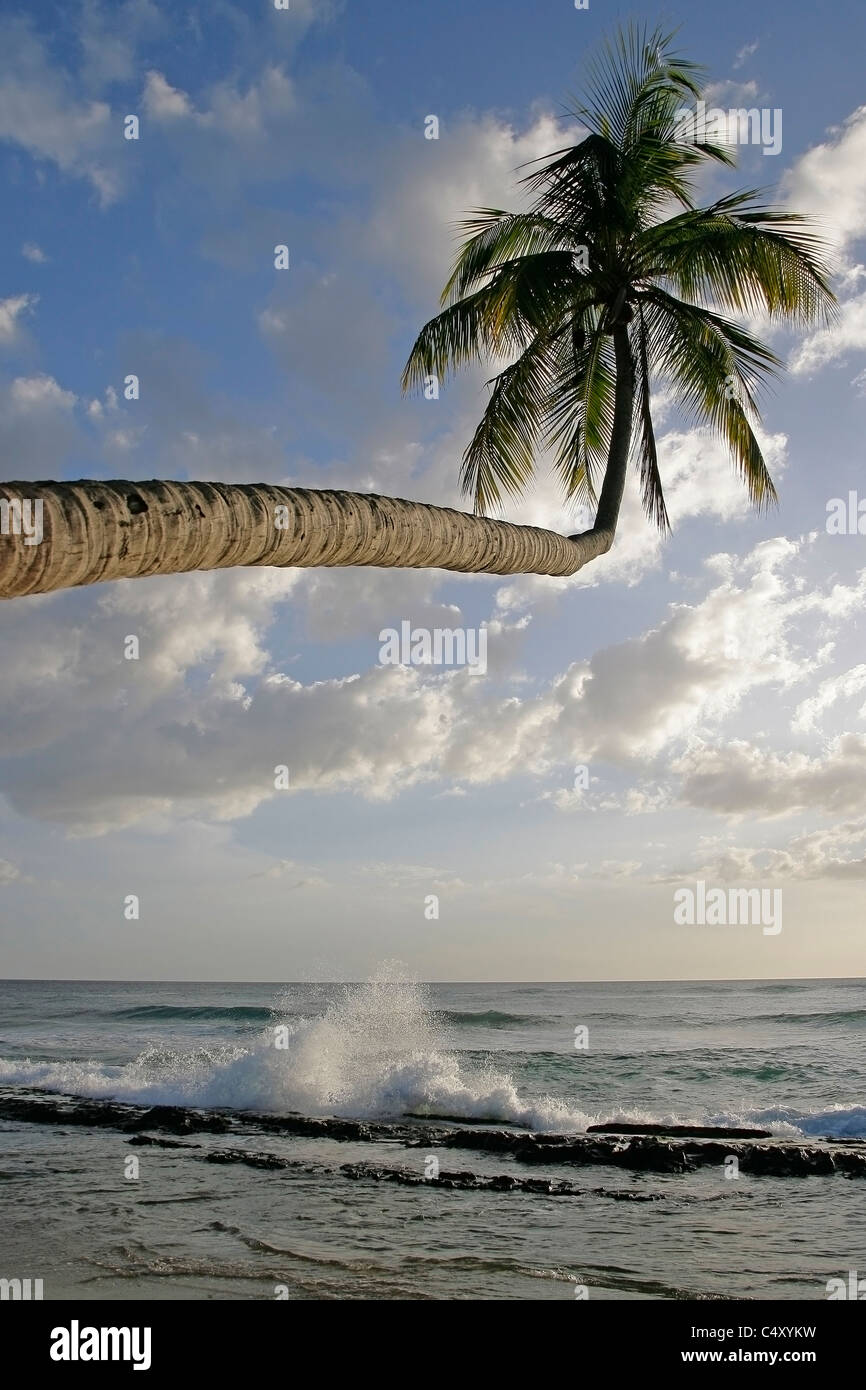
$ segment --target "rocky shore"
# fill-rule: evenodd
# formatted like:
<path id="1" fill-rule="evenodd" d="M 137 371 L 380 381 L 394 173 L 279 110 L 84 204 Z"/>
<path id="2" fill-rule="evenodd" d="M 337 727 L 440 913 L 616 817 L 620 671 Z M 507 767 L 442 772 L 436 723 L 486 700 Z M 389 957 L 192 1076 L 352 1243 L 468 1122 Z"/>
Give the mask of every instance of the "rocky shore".
<path id="1" fill-rule="evenodd" d="M 684 1173 L 736 1159 L 740 1172 L 758 1176 L 791 1177 L 822 1176 L 866 1177 L 866 1144 L 835 1139 L 796 1141 L 771 1138 L 766 1132 L 706 1127 L 606 1124 L 579 1134 L 545 1134 L 486 1126 L 414 1122 L 357 1121 L 332 1117 L 254 1115 L 246 1112 L 192 1110 L 170 1106 L 148 1107 L 45 1093 L 0 1090 L 0 1119 L 65 1127 L 84 1126 L 113 1129 L 129 1137 L 127 1143 L 169 1148 L 193 1146 L 164 1136 L 226 1135 L 236 1137 L 271 1134 L 328 1139 L 340 1142 L 392 1142 L 411 1149 L 473 1151 L 504 1156 L 518 1164 L 616 1167 L 637 1172 Z M 495 1187 L 503 1191 L 543 1191 L 572 1195 L 585 1192 L 564 1181 L 511 1175 L 490 1177 L 464 1172 L 440 1173 L 436 1180 L 444 1187 Z M 400 1182 L 431 1181 L 410 1169 L 355 1163 L 341 1168 L 348 1177 Z M 289 1167 L 293 1161 L 241 1149 L 210 1153 L 209 1162 L 248 1162 L 254 1166 Z"/>

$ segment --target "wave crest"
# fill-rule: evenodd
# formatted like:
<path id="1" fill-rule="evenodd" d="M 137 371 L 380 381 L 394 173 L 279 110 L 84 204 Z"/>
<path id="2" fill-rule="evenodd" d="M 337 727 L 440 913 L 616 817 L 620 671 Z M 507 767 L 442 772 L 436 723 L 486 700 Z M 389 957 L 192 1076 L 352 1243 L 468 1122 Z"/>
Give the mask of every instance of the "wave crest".
<path id="1" fill-rule="evenodd" d="M 590 1117 L 549 1096 L 531 1102 L 521 1098 L 511 1075 L 485 1063 L 467 1066 L 449 1046 L 442 1025 L 420 984 L 406 980 L 399 968 L 387 963 L 367 984 L 344 986 L 343 995 L 315 1019 L 289 1019 L 278 1004 L 270 1013 L 271 1023 L 252 1044 L 202 1048 L 192 1052 L 150 1047 L 131 1063 L 119 1067 L 95 1062 L 0 1062 L 0 1080 L 98 1099 L 270 1113 L 295 1112 L 357 1118 L 396 1118 L 407 1114 L 512 1124 L 530 1129 L 575 1132 L 591 1122 Z"/>

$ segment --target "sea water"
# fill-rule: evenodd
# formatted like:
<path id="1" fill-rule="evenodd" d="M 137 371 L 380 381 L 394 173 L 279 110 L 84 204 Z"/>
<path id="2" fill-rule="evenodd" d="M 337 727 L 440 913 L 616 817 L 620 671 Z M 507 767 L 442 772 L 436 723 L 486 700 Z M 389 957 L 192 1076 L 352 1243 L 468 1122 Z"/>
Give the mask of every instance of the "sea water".
<path id="1" fill-rule="evenodd" d="M 581 1185 L 583 1196 L 455 1190 L 347 1178 L 342 1165 L 367 1161 L 429 1172 L 431 1165 L 479 1174 L 548 1175 L 490 1151 L 429 1151 L 406 1142 L 406 1126 L 433 1120 L 571 1134 L 610 1120 L 759 1126 L 787 1139 L 866 1139 L 866 982 L 849 980 L 695 983 L 418 984 L 390 965 L 365 984 L 229 984 L 0 981 L 0 1277 L 43 1279 L 44 1297 L 153 1298 L 551 1299 L 587 1289 L 590 1298 L 825 1298 L 828 1281 L 866 1267 L 866 1185 L 840 1177 L 760 1178 L 713 1167 L 686 1174 L 633 1173 L 619 1168 L 552 1166 L 549 1175 Z M 246 1122 L 232 1138 L 192 1128 L 174 1147 L 134 1146 L 122 1130 L 88 1125 L 81 1102 L 95 1099 L 229 1113 Z M 246 1121 L 288 1114 L 400 1122 L 399 1132 L 370 1141 L 252 1132 Z M 8 1117 L 2 1102 L 37 1092 L 73 1097 L 65 1121 L 41 1125 Z M 241 1145 L 290 1160 L 293 1166 L 269 1169 L 205 1162 L 210 1151 Z"/>

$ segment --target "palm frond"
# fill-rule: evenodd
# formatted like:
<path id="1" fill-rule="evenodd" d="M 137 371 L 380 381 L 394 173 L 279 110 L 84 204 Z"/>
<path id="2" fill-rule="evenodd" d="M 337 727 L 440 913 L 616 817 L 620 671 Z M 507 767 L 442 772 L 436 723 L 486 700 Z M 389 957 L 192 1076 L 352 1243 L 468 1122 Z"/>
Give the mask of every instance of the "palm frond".
<path id="1" fill-rule="evenodd" d="M 459 224 L 462 230 L 468 234 L 441 296 L 443 305 L 475 288 L 502 263 L 553 251 L 569 251 L 578 243 L 568 227 L 556 220 L 533 213 L 510 213 L 497 209 L 480 209 Z"/>
<path id="2" fill-rule="evenodd" d="M 573 257 L 565 251 L 531 255 L 498 265 L 488 283 L 442 310 L 421 329 L 405 366 L 402 381 L 404 391 L 420 387 L 431 373 L 442 379 L 462 365 L 494 357 L 507 358 L 524 349 L 536 333 L 561 317 L 564 307 L 576 292 L 587 292 L 574 268 Z"/>
<path id="3" fill-rule="evenodd" d="M 676 299 L 655 286 L 640 298 L 647 332 L 649 355 L 661 373 L 677 387 L 679 403 L 698 424 L 706 424 L 728 445 L 755 507 L 762 510 L 778 499 L 748 414 L 757 419 L 755 387 L 771 378 L 780 363 L 773 353 L 749 334 L 710 311 Z"/>
<path id="4" fill-rule="evenodd" d="M 602 314 L 596 306 L 589 306 L 573 319 L 568 333 L 557 340 L 554 371 L 546 413 L 546 439 L 555 450 L 553 465 L 562 482 L 566 498 L 579 501 L 592 508 L 597 502 L 597 478 L 605 466 L 613 426 L 616 374 L 612 340 L 602 330 Z"/>
<path id="5" fill-rule="evenodd" d="M 644 274 L 660 276 L 672 283 L 680 294 L 694 302 L 708 297 L 721 307 L 748 315 L 764 311 L 773 318 L 785 318 L 801 324 L 827 323 L 834 317 L 836 302 L 829 281 L 826 243 L 803 216 L 790 211 L 755 204 L 755 190 L 731 194 L 703 210 L 689 210 L 651 229 L 643 238 Z"/>
<path id="6" fill-rule="evenodd" d="M 549 390 L 551 366 L 550 354 L 552 339 L 539 335 L 514 362 L 488 383 L 492 388 L 490 399 L 473 437 L 464 454 L 460 478 L 462 490 L 471 497 L 476 513 L 485 514 L 502 503 L 503 495 L 518 495 L 526 486 L 533 473 L 535 452 Z"/>

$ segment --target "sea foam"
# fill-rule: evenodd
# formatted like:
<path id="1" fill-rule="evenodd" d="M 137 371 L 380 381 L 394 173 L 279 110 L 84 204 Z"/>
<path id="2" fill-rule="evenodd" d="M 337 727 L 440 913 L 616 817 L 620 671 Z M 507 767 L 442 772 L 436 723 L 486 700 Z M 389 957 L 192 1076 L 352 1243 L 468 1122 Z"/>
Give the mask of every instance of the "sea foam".
<path id="1" fill-rule="evenodd" d="M 551 1132 L 582 1130 L 593 1118 L 550 1096 L 532 1100 L 521 1098 L 511 1075 L 492 1066 L 468 1066 L 451 1047 L 442 1022 L 431 1009 L 423 987 L 403 977 L 398 967 L 386 965 L 367 984 L 349 986 L 317 1019 L 295 1020 L 275 1006 L 271 1023 L 253 1043 L 182 1051 L 151 1047 L 127 1065 L 110 1065 L 92 1061 L 30 1062 L 0 1060 L 0 1083 L 25 1085 L 92 1098 L 180 1106 L 389 1119 L 411 1114 L 495 1122 Z M 283 1028 L 286 1047 L 276 1047 L 276 1028 Z"/>

